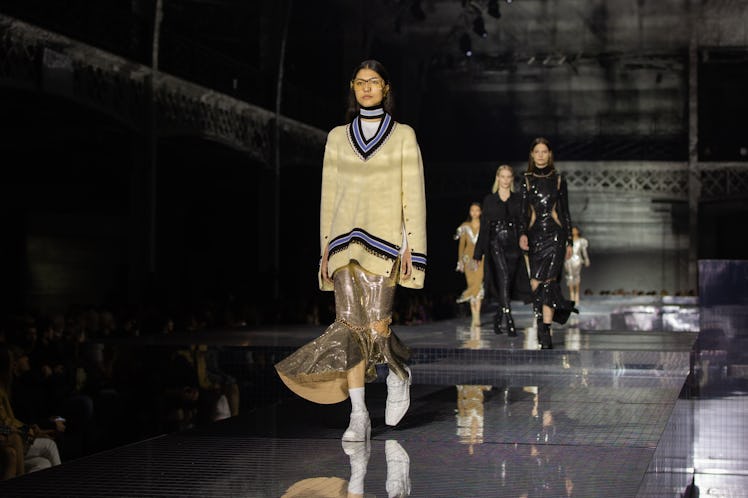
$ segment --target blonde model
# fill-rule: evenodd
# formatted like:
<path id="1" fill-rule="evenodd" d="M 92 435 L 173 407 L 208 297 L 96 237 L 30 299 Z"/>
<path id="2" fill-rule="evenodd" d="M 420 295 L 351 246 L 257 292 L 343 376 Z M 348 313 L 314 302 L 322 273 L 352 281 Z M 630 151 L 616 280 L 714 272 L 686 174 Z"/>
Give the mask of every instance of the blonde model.
<path id="1" fill-rule="evenodd" d="M 519 246 L 518 229 L 521 212 L 520 196 L 514 192 L 514 170 L 508 165 L 500 165 L 497 169 L 492 192 L 485 197 L 482 205 L 481 228 L 474 259 L 478 259 L 488 254 L 488 262 L 485 280 L 490 283 L 490 289 L 496 293 L 497 307 L 493 322 L 495 334 L 506 334 L 511 337 L 517 336 L 511 310 L 511 300 L 513 295 L 517 295 L 518 270 L 522 268 L 521 261 L 522 253 Z"/>

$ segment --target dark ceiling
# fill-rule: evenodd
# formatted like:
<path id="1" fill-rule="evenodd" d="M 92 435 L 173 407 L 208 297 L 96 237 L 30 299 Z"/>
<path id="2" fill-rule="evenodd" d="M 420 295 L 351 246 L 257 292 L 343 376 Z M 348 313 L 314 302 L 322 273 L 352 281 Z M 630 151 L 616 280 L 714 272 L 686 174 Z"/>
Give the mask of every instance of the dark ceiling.
<path id="1" fill-rule="evenodd" d="M 511 1 L 397 0 L 302 2 L 295 0 L 165 0 L 160 49 L 160 69 L 270 109 L 274 108 L 281 49 L 285 47 L 282 108 L 285 114 L 324 129 L 340 123 L 349 70 L 363 58 L 380 58 L 391 70 L 398 98 L 398 118 L 416 126 L 427 154 L 444 161 L 489 161 L 499 157 L 512 160 L 526 156 L 525 145 L 533 136 L 548 135 L 567 159 L 639 159 L 684 160 L 688 155 L 689 47 L 694 47 L 699 60 L 701 152 L 704 160 L 745 160 L 735 143 L 746 131 L 736 116 L 748 110 L 740 94 L 747 83 L 748 2 L 735 0 L 518 0 Z M 74 0 L 63 3 L 52 0 L 4 0 L 0 11 L 147 64 L 150 60 L 154 0 Z"/>

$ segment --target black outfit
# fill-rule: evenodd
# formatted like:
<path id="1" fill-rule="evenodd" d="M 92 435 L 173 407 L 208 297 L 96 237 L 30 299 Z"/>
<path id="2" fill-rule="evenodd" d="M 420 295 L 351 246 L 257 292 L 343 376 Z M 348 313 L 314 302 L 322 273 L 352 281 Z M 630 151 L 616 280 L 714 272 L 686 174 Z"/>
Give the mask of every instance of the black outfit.
<path id="1" fill-rule="evenodd" d="M 530 277 L 541 282 L 533 295 L 533 305 L 538 323 L 538 338 L 543 348 L 551 348 L 550 324 L 542 324 L 542 306 L 546 305 L 554 309 L 554 321 L 561 324 L 566 322 L 571 312 L 576 312 L 573 301 L 566 300 L 561 292 L 560 281 L 565 259 L 566 247 L 573 244 L 571 232 L 571 219 L 568 206 L 567 184 L 564 177 L 552 170 L 547 175 L 541 170 L 535 173 L 526 173 L 522 185 L 522 212 L 519 229 L 520 235 L 527 235 L 529 244 Z"/>
<path id="2" fill-rule="evenodd" d="M 478 262 L 484 255 L 488 255 L 485 266 L 484 278 L 488 292 L 496 296 L 498 308 L 494 318 L 494 332 L 499 333 L 507 333 L 512 336 L 516 335 L 511 312 L 510 302 L 513 297 L 517 298 L 521 295 L 515 291 L 522 286 L 517 285 L 518 277 L 529 289 L 529 283 L 524 269 L 518 273 L 522 259 L 522 252 L 519 246 L 519 225 L 521 214 L 521 197 L 512 192 L 506 201 L 502 201 L 497 192 L 486 196 L 483 201 L 479 235 L 473 257 Z"/>

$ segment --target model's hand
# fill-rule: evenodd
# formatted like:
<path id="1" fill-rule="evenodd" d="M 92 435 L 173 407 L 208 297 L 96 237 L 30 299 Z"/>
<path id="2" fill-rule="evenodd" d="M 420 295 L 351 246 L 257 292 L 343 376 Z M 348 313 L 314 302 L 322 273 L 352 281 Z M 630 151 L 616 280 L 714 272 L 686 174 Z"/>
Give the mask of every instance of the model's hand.
<path id="1" fill-rule="evenodd" d="M 590 266 L 590 262 L 588 261 L 586 261 L 585 264 L 586 267 L 589 267 Z"/>
<path id="2" fill-rule="evenodd" d="M 572 246 L 567 246 L 566 248 L 566 252 L 565 259 L 568 260 L 572 257 L 572 250 L 573 252 Z"/>
<path id="3" fill-rule="evenodd" d="M 458 261 L 456 267 L 455 271 L 460 272 L 464 272 L 464 266 L 462 262 L 463 261 Z"/>
<path id="4" fill-rule="evenodd" d="M 528 239 L 526 235 L 521 235 L 519 239 L 519 245 L 522 250 L 527 251 L 529 250 L 529 246 Z"/>
<path id="5" fill-rule="evenodd" d="M 411 254 L 407 246 L 406 247 L 401 258 L 401 269 L 400 267 L 401 274 L 401 278 L 410 278 L 412 271 L 412 263 Z"/>
<path id="6" fill-rule="evenodd" d="M 327 283 L 333 283 L 328 273 L 328 257 L 329 255 L 328 248 L 326 245 L 320 264 L 320 270 L 323 281 Z"/>

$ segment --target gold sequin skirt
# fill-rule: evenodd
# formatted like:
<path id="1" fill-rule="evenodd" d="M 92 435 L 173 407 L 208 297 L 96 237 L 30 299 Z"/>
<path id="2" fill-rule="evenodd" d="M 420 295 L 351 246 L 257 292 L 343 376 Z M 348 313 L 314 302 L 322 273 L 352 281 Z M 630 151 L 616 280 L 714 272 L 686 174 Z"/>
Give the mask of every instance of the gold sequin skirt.
<path id="1" fill-rule="evenodd" d="M 381 276 L 368 272 L 354 260 L 338 270 L 333 275 L 336 312 L 336 319 L 321 336 L 301 347 L 275 365 L 276 370 L 284 383 L 296 394 L 315 403 L 328 404 L 341 402 L 348 398 L 347 372 L 365 361 L 365 382 L 371 382 L 376 379 L 376 364 L 387 364 L 392 371 L 405 380 L 408 375 L 403 367 L 411 355 L 409 350 L 390 329 L 392 310 L 400 265 L 396 262 L 390 276 Z"/>

